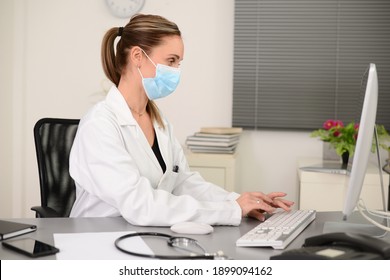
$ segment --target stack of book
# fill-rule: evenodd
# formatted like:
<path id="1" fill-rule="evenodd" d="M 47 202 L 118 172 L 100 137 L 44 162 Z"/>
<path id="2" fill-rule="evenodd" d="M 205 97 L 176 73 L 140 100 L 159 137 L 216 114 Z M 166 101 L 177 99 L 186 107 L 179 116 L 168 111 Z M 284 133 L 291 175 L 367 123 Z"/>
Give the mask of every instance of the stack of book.
<path id="1" fill-rule="evenodd" d="M 195 153 L 209 153 L 228 154 L 232 154 L 234 153 L 239 142 L 240 135 L 242 131 L 242 128 L 234 127 L 205 127 L 200 129 L 200 131 L 195 133 L 195 134 L 187 137 L 186 142 L 188 149 Z"/>

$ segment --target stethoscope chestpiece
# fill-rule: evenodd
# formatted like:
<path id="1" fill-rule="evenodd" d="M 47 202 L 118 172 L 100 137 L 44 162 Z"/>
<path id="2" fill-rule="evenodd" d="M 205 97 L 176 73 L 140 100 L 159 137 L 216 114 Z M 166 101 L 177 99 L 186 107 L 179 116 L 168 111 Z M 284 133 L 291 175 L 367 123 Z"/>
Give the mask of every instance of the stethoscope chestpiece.
<path id="1" fill-rule="evenodd" d="M 200 243 L 196 240 L 191 238 L 174 236 L 168 239 L 168 244 L 173 247 L 181 249 L 187 251 L 191 253 L 191 255 L 196 256 L 196 252 L 190 248 L 195 246 L 195 247 L 199 248 L 202 252 L 204 258 L 218 260 L 225 260 L 230 259 L 222 252 L 224 251 L 219 251 L 216 253 L 207 253 L 207 252 L 204 247 L 200 245 Z"/>

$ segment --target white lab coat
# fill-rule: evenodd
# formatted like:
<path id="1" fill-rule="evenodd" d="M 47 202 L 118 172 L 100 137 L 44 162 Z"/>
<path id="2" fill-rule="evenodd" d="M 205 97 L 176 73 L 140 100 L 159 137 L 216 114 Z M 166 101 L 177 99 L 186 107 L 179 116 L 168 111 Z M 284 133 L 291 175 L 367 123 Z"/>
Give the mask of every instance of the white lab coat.
<path id="1" fill-rule="evenodd" d="M 122 216 L 130 223 L 135 225 L 166 226 L 185 221 L 196 221 L 216 225 L 238 225 L 241 221 L 241 209 L 235 200 L 240 196 L 236 193 L 229 193 L 220 187 L 205 181 L 198 173 L 190 172 L 182 147 L 173 135 L 171 126 L 164 118 L 165 129 L 159 127 L 155 122 L 154 127 L 163 159 L 167 168 L 164 174 L 158 161 L 141 129 L 133 117 L 123 97 L 114 85 L 109 92 L 105 100 L 95 105 L 81 120 L 71 152 L 70 159 L 70 173 L 76 184 L 76 199 L 71 212 L 70 217 L 103 217 Z M 173 166 L 178 166 L 178 172 L 173 171 Z"/>

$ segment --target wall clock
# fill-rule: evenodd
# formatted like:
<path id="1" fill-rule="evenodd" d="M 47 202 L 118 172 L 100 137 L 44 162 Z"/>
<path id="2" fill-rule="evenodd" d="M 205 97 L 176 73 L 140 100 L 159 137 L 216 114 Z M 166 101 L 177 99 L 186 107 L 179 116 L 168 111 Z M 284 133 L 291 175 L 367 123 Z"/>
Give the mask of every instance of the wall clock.
<path id="1" fill-rule="evenodd" d="M 113 15 L 120 18 L 129 18 L 140 11 L 144 4 L 145 0 L 105 0 L 106 3 L 112 15 Z"/>

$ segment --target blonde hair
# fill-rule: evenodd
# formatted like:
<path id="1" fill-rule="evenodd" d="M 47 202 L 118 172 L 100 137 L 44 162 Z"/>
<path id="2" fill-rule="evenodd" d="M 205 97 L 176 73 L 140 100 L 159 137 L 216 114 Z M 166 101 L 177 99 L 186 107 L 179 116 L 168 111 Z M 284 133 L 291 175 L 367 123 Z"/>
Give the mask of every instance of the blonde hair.
<path id="1" fill-rule="evenodd" d="M 139 14 L 132 17 L 129 22 L 125 27 L 114 27 L 108 30 L 105 35 L 102 42 L 101 55 L 103 69 L 107 77 L 117 86 L 118 86 L 122 72 L 128 62 L 128 54 L 131 48 L 138 45 L 141 48 L 148 54 L 150 54 L 152 48 L 161 44 L 164 37 L 171 36 L 181 36 L 181 33 L 176 24 L 160 16 L 154 15 L 147 15 Z M 149 100 L 146 109 L 149 114 L 150 114 L 152 121 L 156 121 L 162 128 L 164 125 L 157 106 L 152 100 Z M 121 37 L 116 46 L 116 51 L 114 51 L 115 40 L 117 36 Z"/>

